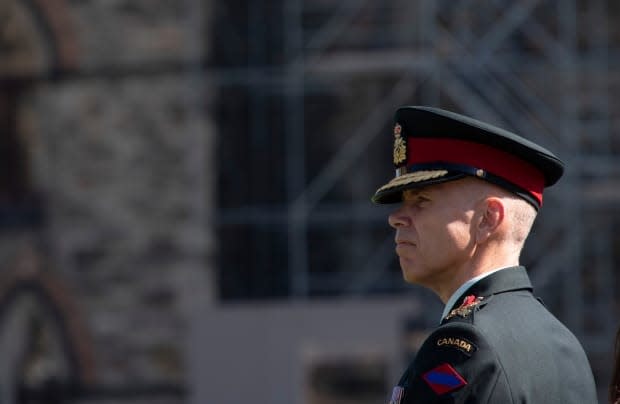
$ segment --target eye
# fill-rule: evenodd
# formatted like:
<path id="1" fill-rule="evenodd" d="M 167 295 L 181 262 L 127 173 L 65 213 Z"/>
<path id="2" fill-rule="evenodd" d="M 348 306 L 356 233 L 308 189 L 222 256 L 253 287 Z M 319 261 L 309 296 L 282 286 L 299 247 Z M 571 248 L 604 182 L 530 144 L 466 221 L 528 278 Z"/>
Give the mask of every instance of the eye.
<path id="1" fill-rule="evenodd" d="M 420 206 L 420 205 L 424 205 L 430 202 L 431 200 L 431 199 L 424 195 L 417 195 L 415 199 L 415 203 Z"/>
<path id="2" fill-rule="evenodd" d="M 431 200 L 430 196 L 425 193 L 418 191 L 405 191 L 403 201 L 409 205 L 419 207 L 426 206 Z"/>

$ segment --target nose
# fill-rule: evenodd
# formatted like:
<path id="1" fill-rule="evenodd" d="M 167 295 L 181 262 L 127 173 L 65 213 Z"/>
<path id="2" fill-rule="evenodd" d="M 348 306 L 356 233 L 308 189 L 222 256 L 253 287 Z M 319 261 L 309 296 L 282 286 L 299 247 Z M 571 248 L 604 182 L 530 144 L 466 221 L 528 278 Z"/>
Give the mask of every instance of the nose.
<path id="1" fill-rule="evenodd" d="M 388 220 L 390 226 L 396 229 L 397 228 L 402 226 L 406 226 L 409 222 L 409 218 L 405 215 L 404 214 L 402 206 L 399 207 L 399 208 L 395 210 L 389 215 Z"/>

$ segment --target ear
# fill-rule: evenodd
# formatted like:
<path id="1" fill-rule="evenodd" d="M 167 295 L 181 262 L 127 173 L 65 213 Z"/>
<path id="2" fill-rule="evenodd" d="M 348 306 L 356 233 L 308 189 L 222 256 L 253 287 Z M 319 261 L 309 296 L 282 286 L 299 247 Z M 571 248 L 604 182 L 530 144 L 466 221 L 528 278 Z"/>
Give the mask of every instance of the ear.
<path id="1" fill-rule="evenodd" d="M 481 210 L 482 208 L 482 214 L 476 230 L 477 241 L 480 243 L 487 241 L 497 230 L 501 223 L 503 222 L 505 213 L 505 207 L 502 199 L 491 197 L 485 199 L 482 203 Z"/>

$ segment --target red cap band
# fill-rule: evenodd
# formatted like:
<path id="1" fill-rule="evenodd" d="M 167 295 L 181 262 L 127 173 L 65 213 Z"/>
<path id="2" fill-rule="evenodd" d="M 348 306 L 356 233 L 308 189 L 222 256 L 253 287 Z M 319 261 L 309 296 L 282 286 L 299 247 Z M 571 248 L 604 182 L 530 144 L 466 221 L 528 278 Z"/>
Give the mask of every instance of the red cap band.
<path id="1" fill-rule="evenodd" d="M 482 169 L 511 183 L 528 192 L 542 205 L 542 196 L 545 183 L 545 179 L 541 170 L 512 154 L 484 144 L 451 138 L 428 138 L 408 137 L 408 158 L 407 165 L 434 163 L 440 162 L 464 165 L 471 167 Z"/>

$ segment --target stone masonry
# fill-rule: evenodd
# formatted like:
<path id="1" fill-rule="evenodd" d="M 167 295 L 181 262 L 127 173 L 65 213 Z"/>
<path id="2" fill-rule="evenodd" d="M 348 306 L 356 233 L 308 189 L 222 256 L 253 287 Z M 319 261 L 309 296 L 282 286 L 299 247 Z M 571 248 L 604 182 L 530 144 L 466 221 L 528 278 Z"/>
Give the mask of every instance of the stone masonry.
<path id="1" fill-rule="evenodd" d="M 207 87 L 202 78 L 192 73 L 192 64 L 202 61 L 206 49 L 202 21 L 208 10 L 199 1 L 59 1 L 35 2 L 29 7 L 16 2 L 12 11 L 22 19 L 37 11 L 48 21 L 51 36 L 30 32 L 29 41 L 38 36 L 47 55 L 32 53 L 38 67 L 46 59 L 49 65 L 38 68 L 19 101 L 17 123 L 19 137 L 25 143 L 34 190 L 42 196 L 46 218 L 44 227 L 23 238 L 43 261 L 36 269 L 62 280 L 78 308 L 85 331 L 84 337 L 93 356 L 92 378 L 78 402 L 151 403 L 182 403 L 187 394 L 185 345 L 196 299 L 208 299 L 210 294 L 208 264 L 213 242 L 204 221 L 210 205 L 207 193 L 211 180 L 208 167 L 212 160 L 208 153 L 213 136 L 205 110 Z M 54 64 L 53 41 L 56 49 L 75 50 L 70 70 Z M 15 253 L 8 237 L 1 247 L 3 263 Z M 9 265 L 4 272 L 18 271 Z"/>

